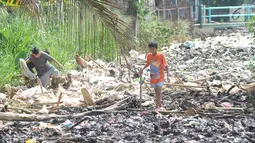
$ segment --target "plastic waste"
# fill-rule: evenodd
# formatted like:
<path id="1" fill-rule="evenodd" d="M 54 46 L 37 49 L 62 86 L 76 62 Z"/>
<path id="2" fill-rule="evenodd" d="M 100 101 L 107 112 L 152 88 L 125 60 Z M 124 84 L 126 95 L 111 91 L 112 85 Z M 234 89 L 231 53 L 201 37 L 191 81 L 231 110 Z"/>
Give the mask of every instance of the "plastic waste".
<path id="1" fill-rule="evenodd" d="M 145 80 L 144 76 L 143 78 L 142 76 L 142 81 L 140 83 L 140 78 L 135 78 L 133 81 L 133 83 L 138 83 L 143 84 Z"/>
<path id="2" fill-rule="evenodd" d="M 228 102 L 225 102 L 220 105 L 226 108 L 232 108 L 234 106 L 232 104 Z"/>
<path id="3" fill-rule="evenodd" d="M 140 78 L 137 78 L 132 81 L 132 86 L 135 90 L 134 94 L 135 93 L 138 94 L 139 93 L 140 83 Z M 145 80 L 145 79 L 143 76 L 142 79 L 141 84 L 143 84 Z"/>
<path id="4" fill-rule="evenodd" d="M 25 140 L 27 141 L 24 143 L 36 143 L 36 139 L 34 138 L 32 139 Z"/>
<path id="5" fill-rule="evenodd" d="M 146 116 L 150 114 L 152 112 L 150 111 L 142 111 L 141 114 L 141 116 Z"/>
<path id="6" fill-rule="evenodd" d="M 205 107 L 204 106 L 205 110 L 209 110 L 214 109 L 216 108 L 214 103 L 212 102 L 208 102 L 210 103 L 207 103 L 204 105 Z"/>
<path id="7" fill-rule="evenodd" d="M 49 123 L 39 122 L 39 129 L 44 129 L 48 127 L 52 127 L 52 124 Z"/>
<path id="8" fill-rule="evenodd" d="M 62 127 L 65 128 L 69 128 L 73 126 L 73 124 L 70 120 L 66 120 L 63 124 L 62 122 Z"/>
<path id="9" fill-rule="evenodd" d="M 54 126 L 53 125 L 49 123 L 39 122 L 39 124 L 38 122 L 39 126 L 33 126 L 32 129 L 33 131 L 37 131 L 42 130 L 48 128 L 54 128 Z"/>
<path id="10" fill-rule="evenodd" d="M 192 41 L 186 41 L 185 44 L 188 48 L 193 48 L 195 45 L 196 44 Z"/>
<path id="11" fill-rule="evenodd" d="M 182 47 L 186 49 L 190 49 L 194 47 L 195 45 L 193 41 L 186 41 L 185 43 L 181 44 L 180 48 L 181 47 L 182 49 Z"/>
<path id="12" fill-rule="evenodd" d="M 187 126 L 193 126 L 201 124 L 200 123 L 196 121 L 191 121 L 186 124 L 184 125 Z"/>
<path id="13" fill-rule="evenodd" d="M 0 93 L 0 102 L 2 102 L 6 100 L 6 94 Z"/>

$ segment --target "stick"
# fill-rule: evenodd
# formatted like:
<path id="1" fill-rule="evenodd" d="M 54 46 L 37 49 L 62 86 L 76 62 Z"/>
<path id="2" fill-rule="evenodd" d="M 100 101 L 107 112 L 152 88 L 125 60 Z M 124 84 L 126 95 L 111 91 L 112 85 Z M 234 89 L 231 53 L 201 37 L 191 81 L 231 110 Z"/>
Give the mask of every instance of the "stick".
<path id="1" fill-rule="evenodd" d="M 59 108 L 59 105 L 62 98 L 62 91 L 59 96 L 57 104 L 57 108 Z"/>
<path id="2" fill-rule="evenodd" d="M 20 110 L 26 113 L 27 114 L 32 114 L 33 112 L 27 109 L 14 107 L 8 107 L 8 109 L 16 110 Z"/>
<path id="3" fill-rule="evenodd" d="M 142 106 L 142 75 L 140 75 L 140 109 Z"/>
<path id="4" fill-rule="evenodd" d="M 244 108 L 232 107 L 228 108 L 224 107 L 215 107 L 215 109 L 220 110 L 244 110 Z"/>
<path id="5" fill-rule="evenodd" d="M 96 115 L 107 113 L 118 112 L 128 112 L 124 110 L 120 111 L 110 110 L 106 111 L 102 110 L 96 110 L 94 111 L 89 111 L 81 113 L 75 114 L 62 115 L 50 114 L 46 115 L 36 114 L 18 114 L 7 112 L 0 112 L 0 120 L 11 121 L 44 121 L 59 118 L 66 118 L 71 119 L 80 117 Z"/>
<path id="6" fill-rule="evenodd" d="M 177 74 L 176 79 L 177 79 L 179 83 L 183 84 L 183 82 Z"/>
<path id="7" fill-rule="evenodd" d="M 213 55 L 216 50 L 216 47 L 210 55 L 209 58 Z M 212 43 L 211 48 L 214 46 Z"/>
<path id="8" fill-rule="evenodd" d="M 223 115 L 221 116 L 215 116 L 215 118 L 233 118 L 237 115 Z"/>
<path id="9" fill-rule="evenodd" d="M 167 83 L 164 85 L 173 86 L 186 87 L 187 88 L 191 87 L 192 89 L 192 87 L 197 88 L 207 88 L 207 86 L 198 86 L 192 85 L 178 84 L 173 84 Z"/>
<path id="10" fill-rule="evenodd" d="M 229 93 L 235 86 L 236 85 L 232 85 L 227 91 L 227 95 L 229 95 Z"/>
<path id="11" fill-rule="evenodd" d="M 152 91 L 148 84 L 145 82 L 144 81 L 145 85 L 149 91 Z"/>
<path id="12" fill-rule="evenodd" d="M 108 107 L 104 109 L 104 111 L 108 110 L 117 109 L 115 108 L 119 107 L 119 105 L 120 105 L 128 100 L 132 98 L 132 96 L 130 96 L 116 103 L 111 106 Z"/>
<path id="13" fill-rule="evenodd" d="M 107 69 L 103 67 L 93 59 L 88 55 L 85 55 L 88 57 L 96 64 L 100 67 L 106 71 L 107 71 Z"/>
<path id="14" fill-rule="evenodd" d="M 128 108 L 125 110 L 130 111 L 140 111 L 138 112 L 146 111 L 156 113 L 155 110 L 150 110 L 142 109 Z M 178 113 L 184 113 L 184 111 L 180 111 L 176 110 L 178 111 L 174 110 L 167 110 L 169 111 L 165 110 L 167 111 L 158 111 L 161 113 L 165 114 Z"/>
<path id="15" fill-rule="evenodd" d="M 178 84 L 166 83 L 163 85 L 172 86 L 176 86 L 188 88 L 190 87 L 191 88 L 195 87 L 193 88 L 207 88 L 207 86 L 200 86 L 192 85 Z"/>
<path id="16" fill-rule="evenodd" d="M 128 97 L 103 110 L 99 110 L 89 111 L 81 113 L 76 114 L 62 115 L 50 114 L 46 115 L 30 114 L 17 114 L 6 112 L 0 112 L 0 120 L 13 121 L 43 121 L 52 119 L 57 118 L 67 118 L 69 119 L 81 117 L 95 115 L 107 113 L 117 112 L 115 111 L 120 108 L 119 106 L 128 100 L 134 97 L 130 96 L 128 96 Z M 121 110 L 123 111 L 117 111 L 120 112 L 128 112 L 125 110 Z"/>
<path id="17" fill-rule="evenodd" d="M 40 86 L 42 94 L 43 94 L 43 87 L 40 79 L 37 75 L 37 81 Z"/>

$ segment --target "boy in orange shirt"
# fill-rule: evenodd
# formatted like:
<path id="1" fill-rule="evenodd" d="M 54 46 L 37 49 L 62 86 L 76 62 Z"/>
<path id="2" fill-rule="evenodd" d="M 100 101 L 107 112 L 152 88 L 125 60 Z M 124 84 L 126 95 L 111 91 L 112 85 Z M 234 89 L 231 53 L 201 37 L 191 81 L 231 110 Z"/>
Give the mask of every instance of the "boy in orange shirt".
<path id="1" fill-rule="evenodd" d="M 159 45 L 155 42 L 150 42 L 148 45 L 150 52 L 147 56 L 147 63 L 144 67 L 144 68 L 140 70 L 140 75 L 144 74 L 143 73 L 143 70 L 149 66 L 150 64 L 150 78 L 151 86 L 154 88 L 156 96 L 156 109 L 163 110 L 164 110 L 162 102 L 162 87 L 164 84 L 164 69 L 166 69 L 167 75 L 168 80 L 169 80 L 168 67 L 165 57 L 162 53 L 157 52 L 158 46 Z"/>

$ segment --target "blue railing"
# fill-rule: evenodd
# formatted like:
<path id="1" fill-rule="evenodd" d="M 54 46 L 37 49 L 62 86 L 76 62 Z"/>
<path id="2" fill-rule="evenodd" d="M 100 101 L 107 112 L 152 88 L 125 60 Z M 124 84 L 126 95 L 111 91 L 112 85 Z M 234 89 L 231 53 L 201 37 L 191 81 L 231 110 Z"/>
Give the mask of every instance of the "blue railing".
<path id="1" fill-rule="evenodd" d="M 201 6 L 201 13 L 200 26 L 203 27 L 207 24 L 207 25 L 211 25 L 213 28 L 212 22 L 212 18 L 216 18 L 231 17 L 244 17 L 244 21 L 242 21 L 242 24 L 249 22 L 254 15 L 255 17 L 255 13 L 251 13 L 251 10 L 254 9 L 255 9 L 255 5 L 243 6 L 236 6 L 218 7 L 202 7 L 202 4 Z M 226 10 L 229 9 L 237 9 L 234 13 L 230 14 L 212 14 L 212 10 Z M 234 24 L 232 23 L 224 23 L 224 25 L 220 25 L 216 27 L 232 27 L 231 24 L 234 26 L 238 26 L 239 25 L 237 24 L 241 22 L 236 22 Z M 208 19 L 208 23 L 204 24 L 206 23 L 203 22 L 205 18 Z M 238 10 L 242 10 L 241 9 L 245 12 L 243 13 L 238 13 Z M 203 16 L 204 10 L 206 14 L 204 15 Z"/>

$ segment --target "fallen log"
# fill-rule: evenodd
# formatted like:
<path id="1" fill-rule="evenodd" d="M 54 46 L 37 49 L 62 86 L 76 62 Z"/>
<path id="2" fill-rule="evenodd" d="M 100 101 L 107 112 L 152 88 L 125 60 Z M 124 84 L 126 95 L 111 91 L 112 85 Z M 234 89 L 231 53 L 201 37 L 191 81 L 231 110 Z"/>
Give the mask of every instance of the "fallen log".
<path id="1" fill-rule="evenodd" d="M 184 111 L 174 110 L 167 110 L 163 111 L 157 111 L 160 113 L 165 115 L 166 114 L 171 114 L 176 113 L 174 114 L 182 113 L 186 113 Z M 154 110 L 150 110 L 142 109 L 128 108 L 125 110 L 130 111 L 137 111 L 141 112 L 145 111 L 154 113 L 158 113 Z"/>
<path id="2" fill-rule="evenodd" d="M 177 86 L 187 88 L 207 88 L 207 86 L 200 86 L 192 85 L 178 84 L 173 84 L 167 83 L 164 85 L 171 86 Z"/>
<path id="3" fill-rule="evenodd" d="M 224 107 L 215 107 L 215 109 L 220 110 L 244 110 L 244 108 L 232 107 L 228 108 Z"/>
<path id="4" fill-rule="evenodd" d="M 37 114 L 18 114 L 7 112 L 0 112 L 0 120 L 11 121 L 44 121 L 59 118 L 66 118 L 70 119 L 75 118 L 87 116 L 99 115 L 100 114 L 110 113 L 117 112 L 119 113 L 128 112 L 124 110 L 120 111 L 110 110 L 106 111 L 102 110 L 95 110 L 93 111 L 89 111 L 77 114 L 60 115 L 52 114 L 45 115 Z"/>
<path id="5" fill-rule="evenodd" d="M 8 109 L 15 110 L 20 110 L 27 114 L 31 114 L 35 112 L 29 110 L 29 109 L 20 108 L 14 107 L 8 107 Z"/>
<path id="6" fill-rule="evenodd" d="M 233 118 L 237 116 L 238 115 L 224 115 L 220 116 L 215 116 L 215 118 Z"/>
<path id="7" fill-rule="evenodd" d="M 58 98 L 58 100 L 56 108 L 60 108 L 59 107 L 62 97 L 62 92 L 61 92 Z"/>
<path id="8" fill-rule="evenodd" d="M 45 115 L 29 114 L 16 114 L 8 112 L 0 112 L 0 120 L 13 121 L 41 121 L 48 120 L 54 118 L 62 118 L 71 117 L 71 115 L 57 115 L 53 114 L 49 115 Z"/>
<path id="9" fill-rule="evenodd" d="M 180 84 L 166 83 L 165 82 L 164 86 L 176 86 L 186 88 L 208 88 L 208 86 L 202 86 L 192 85 Z"/>
<path id="10" fill-rule="evenodd" d="M 115 111 L 122 108 L 121 104 L 132 98 L 132 96 L 128 96 L 128 97 L 118 102 L 113 105 L 102 110 L 98 110 L 90 111 L 85 112 L 76 114 L 61 115 L 51 114 L 46 115 L 30 114 L 18 114 L 7 112 L 0 112 L 0 120 L 13 121 L 43 121 L 52 119 L 57 118 L 69 118 L 67 119 L 76 118 L 87 116 L 97 115 L 106 113 L 119 112 L 128 112 L 124 110 L 122 111 Z"/>

